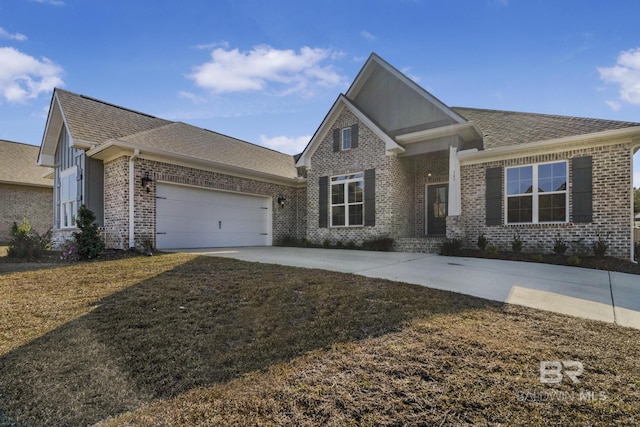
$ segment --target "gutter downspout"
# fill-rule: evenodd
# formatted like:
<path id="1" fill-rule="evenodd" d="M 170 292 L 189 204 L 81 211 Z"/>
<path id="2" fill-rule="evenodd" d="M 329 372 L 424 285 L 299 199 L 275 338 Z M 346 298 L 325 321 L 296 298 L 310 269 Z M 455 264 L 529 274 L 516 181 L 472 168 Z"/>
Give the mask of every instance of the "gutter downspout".
<path id="1" fill-rule="evenodd" d="M 138 157 L 140 153 L 139 149 L 135 149 L 134 154 L 130 157 L 129 162 L 129 248 L 135 248 L 135 237 L 134 233 L 135 219 L 134 186 L 135 188 L 135 162 Z"/>

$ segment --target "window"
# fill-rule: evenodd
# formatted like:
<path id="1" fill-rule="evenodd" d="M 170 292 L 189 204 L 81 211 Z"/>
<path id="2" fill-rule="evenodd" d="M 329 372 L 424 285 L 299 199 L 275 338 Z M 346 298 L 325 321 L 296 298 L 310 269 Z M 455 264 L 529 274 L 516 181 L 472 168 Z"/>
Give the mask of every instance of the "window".
<path id="1" fill-rule="evenodd" d="M 364 185 L 363 172 L 354 174 L 337 176 L 331 178 L 331 226 L 363 226 L 364 191 Z"/>
<path id="2" fill-rule="evenodd" d="M 61 228 L 76 227 L 77 201 L 77 168 L 74 166 L 65 170 L 60 173 L 60 210 Z"/>
<path id="3" fill-rule="evenodd" d="M 567 189 L 567 162 L 549 163 L 506 168 L 506 197 L 507 223 L 515 224 L 520 223 L 558 223 L 567 221 L 567 200 L 568 196 Z"/>
<path id="4" fill-rule="evenodd" d="M 351 128 L 349 127 L 341 130 L 341 134 L 342 150 L 347 150 L 351 149 Z"/>

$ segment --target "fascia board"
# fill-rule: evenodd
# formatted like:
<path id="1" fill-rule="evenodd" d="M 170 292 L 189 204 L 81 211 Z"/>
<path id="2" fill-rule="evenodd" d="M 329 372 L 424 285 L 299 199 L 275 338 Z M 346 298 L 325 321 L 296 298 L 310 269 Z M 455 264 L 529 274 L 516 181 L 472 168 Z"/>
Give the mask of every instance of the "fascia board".
<path id="1" fill-rule="evenodd" d="M 467 141 L 482 137 L 477 128 L 474 124 L 468 122 L 466 123 L 460 123 L 437 128 L 419 131 L 396 136 L 397 141 L 402 144 L 409 144 L 454 135 L 460 135 L 463 140 Z"/>

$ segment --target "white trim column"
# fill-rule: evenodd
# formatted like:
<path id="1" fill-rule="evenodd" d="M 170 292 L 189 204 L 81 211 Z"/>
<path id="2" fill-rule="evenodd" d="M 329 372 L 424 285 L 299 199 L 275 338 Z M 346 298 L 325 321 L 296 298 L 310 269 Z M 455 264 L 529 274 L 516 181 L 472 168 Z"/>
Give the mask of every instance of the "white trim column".
<path id="1" fill-rule="evenodd" d="M 451 145 L 449 156 L 449 185 L 448 216 L 459 216 L 461 213 L 461 194 L 460 171 L 460 163 L 457 154 L 457 148 L 452 146 Z"/>

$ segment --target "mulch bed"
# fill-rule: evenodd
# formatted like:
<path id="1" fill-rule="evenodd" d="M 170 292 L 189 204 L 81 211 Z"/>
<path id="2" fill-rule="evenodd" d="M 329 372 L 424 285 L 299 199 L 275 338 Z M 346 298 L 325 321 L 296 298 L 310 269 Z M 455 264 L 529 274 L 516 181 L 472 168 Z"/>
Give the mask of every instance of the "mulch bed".
<path id="1" fill-rule="evenodd" d="M 460 256 L 490 259 L 495 259 L 530 262 L 539 262 L 549 264 L 562 265 L 566 266 L 570 265 L 568 261 L 569 255 L 546 254 L 542 255 L 537 254 L 500 251 L 493 256 L 485 252 L 478 249 L 462 249 Z M 601 270 L 613 271 L 640 275 L 640 264 L 635 264 L 628 261 L 612 257 L 580 256 L 580 267 Z"/>

